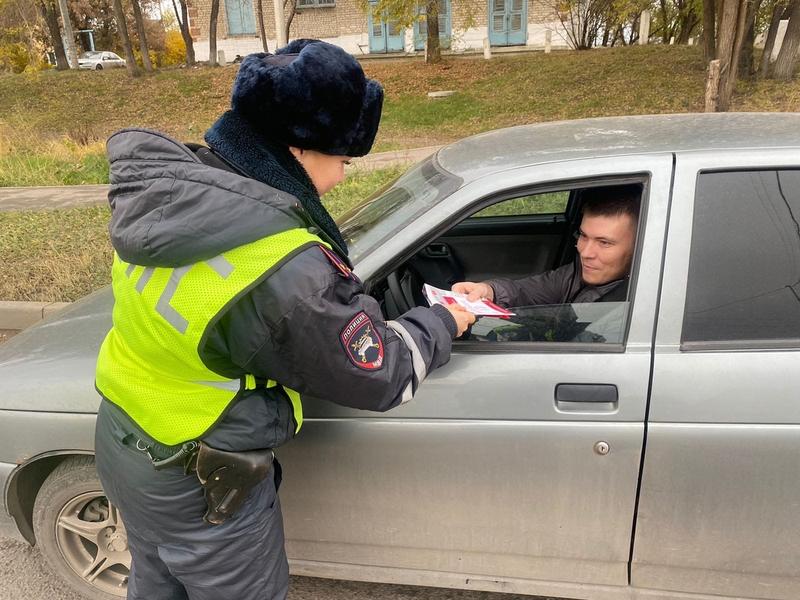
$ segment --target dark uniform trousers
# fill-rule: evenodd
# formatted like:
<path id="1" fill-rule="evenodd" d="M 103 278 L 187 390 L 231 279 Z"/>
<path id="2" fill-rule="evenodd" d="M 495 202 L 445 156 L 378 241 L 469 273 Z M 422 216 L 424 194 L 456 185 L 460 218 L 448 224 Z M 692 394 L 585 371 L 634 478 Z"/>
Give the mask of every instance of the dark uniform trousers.
<path id="1" fill-rule="evenodd" d="M 156 472 L 145 454 L 122 441 L 116 409 L 103 401 L 99 410 L 96 432 L 97 469 L 107 497 L 121 512 L 133 561 L 128 586 L 128 600 L 285 600 L 288 590 L 288 565 L 285 552 L 282 517 L 273 477 L 269 476 L 255 488 L 236 514 L 221 525 L 209 525 L 202 520 L 206 507 L 201 486 L 194 474 L 186 475 L 181 467 L 171 467 Z"/>

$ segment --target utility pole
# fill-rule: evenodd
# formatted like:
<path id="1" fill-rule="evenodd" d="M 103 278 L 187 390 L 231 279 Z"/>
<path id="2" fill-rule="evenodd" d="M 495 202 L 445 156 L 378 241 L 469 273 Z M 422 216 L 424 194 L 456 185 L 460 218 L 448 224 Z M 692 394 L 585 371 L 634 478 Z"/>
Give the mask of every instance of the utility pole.
<path id="1" fill-rule="evenodd" d="M 273 0 L 275 18 L 276 38 L 277 42 L 276 47 L 281 48 L 288 44 L 286 33 L 285 18 L 283 10 L 284 5 L 283 0 Z"/>
<path id="2" fill-rule="evenodd" d="M 59 7 L 62 19 L 63 27 L 63 44 L 70 68 L 74 69 L 78 68 L 78 60 L 73 31 L 70 18 L 67 4 L 67 0 L 59 0 Z"/>

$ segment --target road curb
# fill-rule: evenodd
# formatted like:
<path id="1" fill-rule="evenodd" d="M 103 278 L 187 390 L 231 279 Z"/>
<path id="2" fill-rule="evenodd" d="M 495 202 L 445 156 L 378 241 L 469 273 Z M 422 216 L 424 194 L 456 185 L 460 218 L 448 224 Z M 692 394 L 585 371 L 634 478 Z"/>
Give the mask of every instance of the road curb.
<path id="1" fill-rule="evenodd" d="M 0 329 L 9 330 L 22 330 L 40 321 L 51 314 L 60 310 L 70 305 L 70 303 L 60 302 L 36 302 L 14 301 L 0 301 Z"/>

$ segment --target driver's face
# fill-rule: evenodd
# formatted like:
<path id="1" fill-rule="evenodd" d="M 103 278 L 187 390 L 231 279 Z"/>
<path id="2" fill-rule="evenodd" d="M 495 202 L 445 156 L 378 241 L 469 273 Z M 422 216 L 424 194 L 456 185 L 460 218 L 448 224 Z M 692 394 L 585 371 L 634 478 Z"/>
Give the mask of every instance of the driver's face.
<path id="1" fill-rule="evenodd" d="M 592 285 L 601 285 L 625 277 L 629 272 L 635 245 L 636 229 L 636 222 L 627 214 L 608 216 L 587 214 L 583 216 L 577 242 L 577 248 L 581 262 L 583 282 Z"/>

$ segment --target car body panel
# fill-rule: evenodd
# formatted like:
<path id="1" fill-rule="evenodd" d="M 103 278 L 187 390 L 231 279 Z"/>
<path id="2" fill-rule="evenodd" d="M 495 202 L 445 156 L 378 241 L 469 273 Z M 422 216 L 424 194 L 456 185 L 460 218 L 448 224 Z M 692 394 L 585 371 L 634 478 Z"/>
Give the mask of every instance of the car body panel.
<path id="1" fill-rule="evenodd" d="M 10 538 L 19 541 L 24 541 L 24 538 L 16 521 L 8 513 L 6 509 L 0 512 L 0 537 Z M 18 466 L 12 463 L 0 462 L 0 490 L 6 490 L 12 473 Z M 2 503 L 5 509 L 5 502 L 6 494 L 4 493 L 2 499 Z"/>
<path id="2" fill-rule="evenodd" d="M 553 122 L 521 126 L 479 134 L 446 146 L 439 151 L 437 157 L 441 167 L 468 181 L 524 166 L 609 156 L 639 156 L 652 153 L 681 153 L 706 150 L 714 152 L 726 149 L 797 148 L 797 133 L 800 128 L 800 113 L 699 113 L 688 114 L 629 116 Z"/>
<path id="3" fill-rule="evenodd" d="M 772 425 L 654 423 L 648 427 L 647 450 L 638 515 L 632 578 L 632 585 L 740 597 L 796 600 L 800 595 L 799 559 L 800 555 L 800 480 L 796 459 L 800 454 L 800 426 Z"/>
<path id="4" fill-rule="evenodd" d="M 641 424 L 483 421 L 371 419 L 355 421 L 306 423 L 303 443 L 292 444 L 278 454 L 289 476 L 281 490 L 289 557 L 303 559 L 495 576 L 624 585 L 627 581 L 627 565 L 642 434 Z M 592 447 L 599 438 L 608 440 L 615 452 L 604 457 L 593 453 Z M 425 398 L 422 403 L 434 403 L 436 398 Z"/>
<path id="5" fill-rule="evenodd" d="M 800 380 L 800 348 L 681 350 L 681 333 L 691 246 L 696 182 L 700 171 L 719 170 L 793 168 L 800 166 L 799 149 L 753 152 L 721 151 L 712 155 L 678 155 L 676 162 L 675 197 L 682 200 L 673 204 L 664 271 L 664 290 L 661 299 L 647 440 L 632 568 L 633 585 L 717 594 L 788 599 L 800 597 L 800 518 L 800 480 L 796 457 L 800 455 L 800 406 L 797 401 Z"/>
<path id="6" fill-rule="evenodd" d="M 96 414 L 100 398 L 92 390 L 97 352 L 106 334 L 111 329 L 111 313 L 113 297 L 110 287 L 106 287 L 73 304 L 57 314 L 20 333 L 0 346 L 0 378 L 4 383 L 4 392 L 0 409 L 18 411 L 83 413 Z M 0 460 L 8 458 L 0 454 Z"/>

